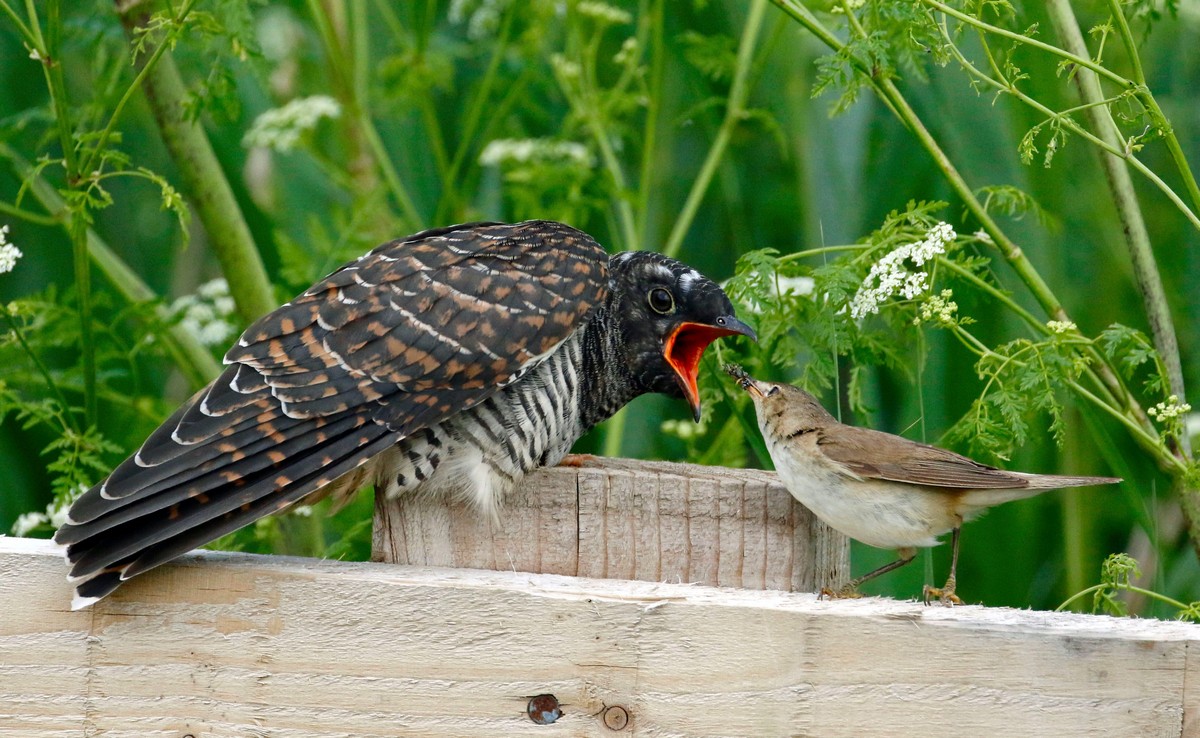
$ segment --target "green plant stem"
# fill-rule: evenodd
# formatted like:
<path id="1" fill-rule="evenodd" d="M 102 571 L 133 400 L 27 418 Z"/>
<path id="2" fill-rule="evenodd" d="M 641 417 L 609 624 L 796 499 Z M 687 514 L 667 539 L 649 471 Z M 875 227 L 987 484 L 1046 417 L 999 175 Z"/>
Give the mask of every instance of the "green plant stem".
<path id="1" fill-rule="evenodd" d="M 83 213 L 73 210 L 68 215 L 68 231 L 72 245 L 75 285 L 79 302 L 81 358 L 83 373 L 84 395 L 84 415 L 87 427 L 96 426 L 98 412 L 95 344 L 91 290 L 91 269 L 87 241 L 87 226 Z"/>
<path id="2" fill-rule="evenodd" d="M 1160 124 L 1165 142 L 1185 184 L 1196 210 L 1200 212 L 1200 187 L 1172 127 L 1148 87 L 1137 48 L 1137 44 L 1123 11 L 1119 0 L 1109 0 L 1108 4 L 1134 72 L 1134 79 L 1139 87 L 1138 96 L 1154 116 L 1155 122 Z"/>
<path id="3" fill-rule="evenodd" d="M 245 322 L 251 322 L 275 308 L 277 304 L 264 266 L 236 198 L 204 131 L 188 113 L 186 89 L 171 55 L 164 52 L 143 80 L 146 98 L 157 122 L 163 139 L 204 226 L 241 317 Z M 117 6 L 124 26 L 130 35 L 145 19 L 145 7 L 138 5 L 128 7 L 118 1 Z"/>
<path id="4" fill-rule="evenodd" d="M 74 143 L 73 132 L 61 63 L 57 58 L 58 50 L 56 41 L 58 34 L 54 30 L 61 21 L 59 16 L 60 0 L 52 0 L 48 5 L 50 44 L 43 36 L 33 0 L 27 0 L 26 4 L 30 22 L 30 28 L 36 42 L 35 51 L 39 55 L 55 115 L 55 130 L 62 150 L 68 176 L 68 186 L 76 186 L 80 172 Z"/>
<path id="5" fill-rule="evenodd" d="M 1111 121 L 1111 116 L 1106 112 L 1097 113 L 1095 109 L 1103 107 L 1117 98 L 1098 98 L 1065 111 L 1057 112 L 1044 105 L 1004 79 L 999 73 L 994 60 L 988 52 L 989 62 L 1000 79 L 993 78 L 972 64 L 953 43 L 948 43 L 952 54 L 967 73 L 996 90 L 1010 95 L 1050 119 L 1054 119 L 1071 131 L 1111 155 L 1126 162 L 1155 185 L 1199 231 L 1200 218 L 1164 180 L 1129 151 Z M 1110 126 L 1115 138 L 1112 142 L 1096 135 L 1076 123 L 1067 116 L 1074 111 L 1081 111 L 1090 116 L 1100 115 L 1108 118 Z M 943 36 L 950 42 L 950 34 L 946 28 L 942 27 Z M 1096 94 L 1101 95 L 1097 86 Z"/>
<path id="6" fill-rule="evenodd" d="M 1189 606 L 1166 595 L 1130 584 L 1115 584 L 1101 583 L 1087 588 L 1073 595 L 1056 608 L 1054 612 L 1059 612 L 1064 610 L 1077 600 L 1094 593 L 1106 589 L 1134 592 L 1165 603 L 1179 610 L 1187 610 Z"/>
<path id="7" fill-rule="evenodd" d="M 27 11 L 31 21 L 31 28 L 38 42 L 37 52 L 40 57 L 55 116 L 55 127 L 63 153 L 68 189 L 78 190 L 81 184 L 81 175 L 62 68 L 59 58 L 59 44 L 61 28 L 61 0 L 51 0 L 47 5 L 47 25 L 44 37 L 32 2 L 27 2 Z M 83 406 L 86 426 L 91 427 L 96 423 L 98 405 L 96 395 L 96 361 L 89 261 L 87 254 L 86 231 L 86 204 L 82 203 L 69 212 L 66 221 L 72 246 L 74 279 L 79 307 L 80 333 L 80 349 L 84 389 Z"/>
<path id="8" fill-rule="evenodd" d="M 354 66 L 356 62 L 356 50 L 346 49 L 339 37 L 329 16 L 330 11 L 318 0 L 308 0 L 309 10 L 323 43 L 329 66 L 335 77 L 336 88 L 341 92 L 340 97 L 347 108 L 347 116 L 357 127 L 365 141 L 369 152 L 384 181 L 400 209 L 401 215 L 407 222 L 407 226 L 415 231 L 423 227 L 424 221 L 409 191 L 398 172 L 370 114 L 370 107 L 364 76 L 368 71 L 357 72 L 354 68 L 347 69 L 346 64 Z M 342 7 L 336 3 L 329 7 L 336 9 Z"/>
<path id="9" fill-rule="evenodd" d="M 750 7 L 737 52 L 736 63 L 724 118 L 698 174 L 693 182 L 683 207 L 677 217 L 663 249 L 664 254 L 672 257 L 677 256 L 726 150 L 734 131 L 744 118 L 750 86 L 748 82 L 767 6 L 766 0 L 754 0 Z"/>
<path id="10" fill-rule="evenodd" d="M 151 288 L 92 230 L 87 229 L 88 252 L 91 259 L 124 298 L 133 303 L 162 302 Z M 221 368 L 207 348 L 177 323 L 161 335 L 178 367 L 195 389 L 203 386 L 220 373 Z M 18 177 L 28 183 L 29 191 L 50 214 L 53 221 L 66 227 L 69 214 L 66 204 L 53 185 L 39 175 L 35 176 L 33 166 L 6 144 L 0 142 L 0 156 L 10 160 Z M 156 309 L 156 316 L 165 323 L 171 317 L 167 308 L 160 304 Z"/>
<path id="11" fill-rule="evenodd" d="M 0 8 L 10 19 L 17 28 L 24 42 L 28 45 L 36 48 L 36 38 L 29 27 L 8 3 L 6 0 L 0 0 Z"/>
<path id="12" fill-rule="evenodd" d="M 638 234 L 632 206 L 628 199 L 628 183 L 619 160 L 616 156 L 608 132 L 603 124 L 598 106 L 585 102 L 591 111 L 587 116 L 589 128 L 600 151 L 602 161 L 613 183 L 615 212 L 622 240 L 620 250 L 639 250 Z M 584 92 L 584 98 L 594 98 L 594 92 Z"/>
<path id="13" fill-rule="evenodd" d="M 802 250 L 783 255 L 778 258 L 779 263 L 785 263 L 798 260 L 809 257 L 849 251 L 863 251 L 870 248 L 870 244 L 848 244 L 846 245 L 836 245 Z"/>
<path id="14" fill-rule="evenodd" d="M 456 209 L 458 195 L 457 184 L 468 155 L 473 149 L 473 145 L 480 125 L 483 120 L 487 102 L 491 97 L 510 37 L 516 11 L 511 5 L 504 12 L 496 44 L 482 78 L 469 105 L 464 125 L 455 151 L 442 183 L 442 192 L 436 212 L 435 220 L 440 223 Z"/>
<path id="15" fill-rule="evenodd" d="M 80 431 L 71 412 L 72 405 L 68 403 L 64 394 L 48 368 L 38 355 L 28 343 L 21 327 L 6 307 L 0 305 L 0 310 L 3 314 L 14 336 L 41 376 L 60 405 L 62 421 L 64 425 L 64 430 Z"/>
<path id="16" fill-rule="evenodd" d="M 1127 414 L 1107 403 L 1077 382 L 1069 382 L 1068 386 L 1079 395 L 1101 409 L 1127 428 L 1136 441 L 1166 470 L 1175 475 L 1182 475 L 1188 471 L 1188 465 L 1182 460 L 1169 453 L 1162 453 L 1162 445 L 1158 435 L 1145 429 Z"/>
<path id="17" fill-rule="evenodd" d="M 1044 335 L 1049 333 L 1049 329 L 1046 324 L 1021 306 L 1003 292 L 974 273 L 951 260 L 939 257 L 936 262 L 941 266 L 953 272 L 971 283 L 977 288 L 1002 304 L 1023 320 L 1033 329 Z"/>
<path id="18" fill-rule="evenodd" d="M 1170 392 L 1182 399 L 1186 396 L 1178 342 L 1162 279 L 1156 263 L 1149 236 L 1128 170 L 1122 163 L 1121 157 L 1101 154 L 1101 161 L 1123 231 L 1138 288 L 1142 295 L 1150 331 L 1155 347 L 1163 361 Z M 1047 5 L 1049 15 L 1065 48 L 1076 54 L 1087 53 L 1086 44 L 1072 8 L 1067 0 L 1048 0 Z M 1092 127 L 1104 141 L 1114 146 L 1119 145 L 1120 135 L 1108 108 L 1104 106 L 1089 107 L 1086 112 Z M 1074 77 L 1082 100 L 1087 103 L 1096 103 L 1103 99 L 1098 78 L 1089 70 L 1080 69 Z M 1184 457 L 1190 456 L 1190 441 L 1185 433 L 1180 435 L 1180 451 Z M 1141 78 L 1139 64 L 1134 73 Z M 1136 59 L 1136 49 L 1131 48 L 1130 52 Z M 1200 535 L 1200 520 L 1195 531 Z M 1118 6 L 1114 12 L 1121 14 Z"/>
<path id="19" fill-rule="evenodd" d="M 157 64 L 163 53 L 172 45 L 182 29 L 184 22 L 194 6 L 197 0 L 187 0 L 176 15 L 174 27 L 169 34 L 153 51 L 143 65 L 114 108 L 93 150 L 81 167 L 81 174 L 88 176 L 92 171 L 107 145 L 116 124 L 120 119 L 127 104 L 136 92 L 141 89 L 146 76 Z"/>
<path id="20" fill-rule="evenodd" d="M 400 207 L 402 214 L 408 222 L 409 228 L 415 231 L 424 227 L 424 221 L 401 178 L 371 117 L 366 111 L 359 112 L 358 120 L 369 147 L 383 175 L 384 179 Z"/>
<path id="21" fill-rule="evenodd" d="M 26 210 L 10 204 L 6 202 L 0 201 L 0 213 L 12 216 L 35 224 L 47 226 L 54 226 L 60 224 L 57 220 L 51 216 L 41 214 Z"/>
<path id="22" fill-rule="evenodd" d="M 985 22 L 936 0 L 919 0 L 925 4 L 978 29 L 1043 50 L 1090 71 L 1115 83 L 1124 89 L 1133 89 L 1143 104 L 1153 115 L 1157 123 L 1161 123 L 1163 137 L 1170 153 L 1183 179 L 1195 210 L 1200 212 L 1200 188 L 1176 136 L 1156 100 L 1147 87 L 1134 38 L 1121 9 L 1119 0 L 1108 0 L 1110 8 L 1134 70 L 1135 80 L 1128 79 L 1091 60 L 1085 46 L 1063 49 Z M 1056 15 L 1051 7 L 1051 17 Z"/>
<path id="23" fill-rule="evenodd" d="M 1088 58 L 1085 51 L 1083 56 L 1010 30 L 987 23 L 976 17 L 962 12 L 937 0 L 920 0 L 918 1 L 947 15 L 991 34 L 1012 40 L 1041 50 L 1066 60 L 1080 67 L 1088 69 L 1126 89 L 1136 88 L 1137 83 L 1113 72 Z"/>
<path id="24" fill-rule="evenodd" d="M 663 38 L 664 14 L 664 0 L 654 0 L 647 21 L 649 28 L 649 91 L 647 96 L 646 113 L 643 129 L 641 157 L 641 167 L 638 184 L 637 215 L 640 221 L 639 235 L 643 244 L 652 243 L 650 196 L 655 187 L 655 176 L 660 105 L 663 87 L 665 54 Z"/>
<path id="25" fill-rule="evenodd" d="M 872 68 L 856 55 L 850 55 L 850 63 L 869 80 L 872 87 L 921 143 L 970 212 L 980 223 L 992 239 L 997 249 L 1014 270 L 1051 319 L 1065 321 L 1071 320 L 1055 296 L 1020 248 L 1002 230 L 979 201 L 975 194 L 916 114 L 903 95 L 891 80 L 875 78 Z M 1086 348 L 1086 354 L 1094 361 L 1094 371 L 1112 394 L 1119 399 L 1120 405 L 1144 431 L 1154 429 L 1144 411 L 1100 353 L 1093 348 Z M 846 45 L 821 24 L 815 16 L 796 0 L 771 0 L 837 53 Z M 1175 468 L 1170 460 L 1154 455 L 1165 468 Z"/>

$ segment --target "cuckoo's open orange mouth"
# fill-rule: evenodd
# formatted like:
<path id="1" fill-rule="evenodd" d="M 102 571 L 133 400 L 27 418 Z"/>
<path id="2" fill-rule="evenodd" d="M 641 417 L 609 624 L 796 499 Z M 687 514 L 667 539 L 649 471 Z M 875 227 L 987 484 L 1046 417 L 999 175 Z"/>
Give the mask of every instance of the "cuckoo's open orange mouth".
<path id="1" fill-rule="evenodd" d="M 697 380 L 700 360 L 706 348 L 717 338 L 732 335 L 745 335 L 756 341 L 755 333 L 750 327 L 730 315 L 718 319 L 716 325 L 687 322 L 681 323 L 667 337 L 664 343 L 664 357 L 675 372 L 678 381 L 693 411 L 694 419 L 698 422 L 701 416 L 701 406 L 697 384 Z"/>

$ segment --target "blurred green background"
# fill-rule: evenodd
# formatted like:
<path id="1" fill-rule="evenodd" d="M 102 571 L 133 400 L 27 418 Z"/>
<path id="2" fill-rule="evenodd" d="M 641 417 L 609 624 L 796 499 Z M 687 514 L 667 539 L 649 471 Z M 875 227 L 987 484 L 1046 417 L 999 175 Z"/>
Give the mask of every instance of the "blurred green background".
<path id="1" fill-rule="evenodd" d="M 739 255 L 769 246 L 782 252 L 856 242 L 910 200 L 946 200 L 941 217 L 969 233 L 961 203 L 917 141 L 868 90 L 842 115 L 830 117 L 834 94 L 813 98 L 815 61 L 829 50 L 773 6 L 766 8 L 746 84 L 746 115 L 722 125 L 751 4 L 740 0 L 698 2 L 386 2 L 199 2 L 172 55 L 282 302 L 350 258 L 389 238 L 452 222 L 555 217 L 590 232 L 611 250 L 665 247 L 716 139 L 729 136 L 681 242 L 678 256 L 719 281 L 733 274 Z M 1097 579 L 1104 556 L 1127 550 L 1142 562 L 1144 585 L 1186 602 L 1200 599 L 1200 573 L 1168 481 L 1116 423 L 1068 402 L 1066 443 L 1038 435 L 1007 464 L 1028 471 L 1126 475 L 1121 487 L 1056 492 L 999 508 L 964 529 L 959 594 L 992 605 L 1052 607 Z M 1095 148 L 1071 138 L 1049 167 L 1019 162 L 1018 141 L 1041 118 L 1026 107 L 973 90 L 961 70 L 953 65 L 899 69 L 901 89 L 972 186 L 1012 184 L 1034 197 L 1041 211 L 1002 220 L 1088 337 L 1116 321 L 1145 330 L 1144 311 Z M 102 454 L 107 465 L 118 461 L 194 390 L 146 332 L 145 311 L 131 310 L 102 274 L 93 270 L 101 386 L 99 430 L 122 451 Z M 163 206 L 161 188 L 143 178 L 115 178 L 104 183 L 113 204 L 94 211 L 94 230 L 168 305 L 221 275 L 201 221 L 192 216 L 186 232 Z M 972 357 L 944 332 L 927 331 L 924 345 L 907 346 L 910 373 L 865 366 L 866 412 L 854 422 L 935 442 L 981 392 Z M 62 3 L 59 58 L 73 121 L 83 130 L 107 119 L 134 77 L 129 41 L 111 3 Z M 1148 82 L 1192 161 L 1200 158 L 1200 12 L 1186 2 L 1180 12 L 1136 27 Z M 1135 182 L 1175 318 L 1188 386 L 1200 383 L 1196 323 L 1200 313 L 1200 236 L 1159 191 Z M 43 70 L 8 17 L 0 17 L 0 142 L 29 161 L 62 156 Z M 29 300 L 76 310 L 71 241 L 63 228 L 0 212 L 24 258 L 0 280 L 0 301 Z M 644 396 L 625 412 L 621 434 L 601 427 L 576 448 L 663 459 L 704 458 L 731 411 L 716 406 L 700 437 L 685 438 L 662 422 L 688 417 L 682 402 Z M 51 502 L 51 427 L 25 424 L 11 412 L 0 426 L 0 531 Z M 227 546 L 365 558 L 369 542 L 369 497 L 334 518 L 291 516 L 226 542 Z M 144 95 L 135 91 L 119 121 L 114 146 L 139 166 L 184 189 Z M 27 322 L 43 358 L 73 402 L 82 385 L 70 319 L 35 316 Z M 1079 104 L 1052 56 L 1020 50 L 1025 89 L 1056 110 Z M 869 585 L 868 592 L 910 597 L 946 576 L 948 545 Z M 973 332 L 994 346 L 1024 333 L 1017 320 L 961 293 L 959 306 L 978 320 Z M 0 376 L 28 402 L 39 400 L 39 380 L 26 355 L 9 343 Z M 43 213 L 8 157 L 0 157 L 0 202 Z M 291 144 L 258 117 L 295 100 L 304 101 L 281 126 L 300 135 Z M 1139 156 L 1179 189 L 1162 141 L 1150 141 Z M 856 574 L 890 560 L 893 554 L 855 545 Z M 1039 3 L 1025 3 L 1012 27 L 1049 26 Z M 1024 306 L 1041 315 L 997 257 L 996 276 Z M 1075 3 L 1084 30 L 1108 18 L 1101 4 Z M 245 325 L 212 298 L 203 320 Z M 741 438 L 723 459 L 762 463 Z M 1104 61 L 1124 73 L 1129 63 L 1111 40 Z M 51 163 L 42 175 L 64 189 L 63 166 Z M 811 7 L 833 28 L 841 21 L 818 2 Z M 57 3 L 34 3 L 45 25 Z M 233 335 L 210 346 L 218 358 Z M 387 158 L 371 147 L 372 126 Z"/>

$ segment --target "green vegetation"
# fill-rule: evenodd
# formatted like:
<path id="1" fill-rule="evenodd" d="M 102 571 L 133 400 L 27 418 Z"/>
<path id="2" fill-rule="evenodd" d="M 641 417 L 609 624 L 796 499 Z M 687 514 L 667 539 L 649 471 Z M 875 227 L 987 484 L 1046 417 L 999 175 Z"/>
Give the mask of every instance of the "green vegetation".
<path id="1" fill-rule="evenodd" d="M 999 508 L 965 529 L 959 576 L 967 600 L 1046 608 L 1090 592 L 1106 611 L 1174 616 L 1200 597 L 1200 474 L 1190 445 L 1200 418 L 1186 403 L 1200 354 L 1200 190 L 1191 164 L 1200 154 L 1200 59 L 1194 42 L 1200 14 L 1171 0 L 1025 3 L 1017 9 L 1002 0 L 451 1 L 447 2 L 167 0 L 139 5 L 0 0 L 0 62 L 8 92 L 0 101 L 0 295 L 6 324 L 0 344 L 0 528 L 45 534 L 67 499 L 98 479 L 218 369 L 221 352 L 250 320 L 377 243 L 427 227 L 477 219 L 555 218 L 589 231 L 612 249 L 661 249 L 722 280 L 762 339 L 758 346 L 720 345 L 706 359 L 703 424 L 692 425 L 681 402 L 645 397 L 582 441 L 579 450 L 735 465 L 769 465 L 745 398 L 715 368 L 733 359 L 766 378 L 794 381 L 822 394 L 844 419 L 954 448 L 1015 469 L 1122 475 L 1120 488 L 1066 491 Z M 363 558 L 369 546 L 369 494 L 335 516 L 291 514 L 222 540 L 226 547 Z M 946 550 L 870 589 L 907 598 L 944 574 Z M 855 569 L 866 571 L 892 555 L 856 546 Z M 1096 588 L 1093 575 L 1114 551 L 1134 555 L 1142 568 L 1109 561 Z"/>

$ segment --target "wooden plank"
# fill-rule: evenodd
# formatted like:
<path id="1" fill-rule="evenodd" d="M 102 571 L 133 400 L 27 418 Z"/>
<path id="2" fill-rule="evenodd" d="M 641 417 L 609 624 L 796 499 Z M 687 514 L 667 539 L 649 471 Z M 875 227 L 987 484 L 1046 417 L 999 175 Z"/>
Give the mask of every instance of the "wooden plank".
<path id="1" fill-rule="evenodd" d="M 881 599 L 818 601 L 814 595 L 475 570 L 423 568 L 202 552 L 139 577 L 91 610 L 69 612 L 70 591 L 58 550 L 46 542 L 0 537 L 0 736 L 213 737 L 420 736 L 611 736 L 603 721 L 619 706 L 629 718 L 621 734 L 648 736 L 978 736 L 1195 736 L 1197 626 L 1181 623 L 974 607 L 945 608 Z M 553 725 L 536 725 L 524 714 L 530 696 L 555 694 L 564 713 Z"/>
<path id="2" fill-rule="evenodd" d="M 774 473 L 673 463 L 585 457 L 581 465 L 543 469 L 532 475 L 506 501 L 497 521 L 481 514 L 468 503 L 427 496 L 407 496 L 392 500 L 377 500 L 373 560 L 390 563 L 477 568 L 606 578 L 682 582 L 755 589 L 810 591 L 848 580 L 848 544 L 843 536 L 825 526 L 787 493 Z"/>

